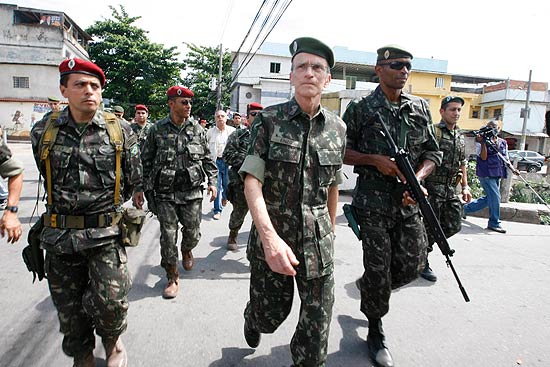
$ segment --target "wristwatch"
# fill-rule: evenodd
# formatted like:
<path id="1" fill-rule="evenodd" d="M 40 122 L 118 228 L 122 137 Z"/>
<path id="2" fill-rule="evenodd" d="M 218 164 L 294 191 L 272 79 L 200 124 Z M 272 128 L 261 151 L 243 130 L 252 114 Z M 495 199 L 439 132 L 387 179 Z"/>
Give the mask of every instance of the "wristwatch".
<path id="1" fill-rule="evenodd" d="M 7 206 L 6 205 L 5 210 L 10 211 L 14 213 L 17 213 L 18 211 L 18 206 Z"/>

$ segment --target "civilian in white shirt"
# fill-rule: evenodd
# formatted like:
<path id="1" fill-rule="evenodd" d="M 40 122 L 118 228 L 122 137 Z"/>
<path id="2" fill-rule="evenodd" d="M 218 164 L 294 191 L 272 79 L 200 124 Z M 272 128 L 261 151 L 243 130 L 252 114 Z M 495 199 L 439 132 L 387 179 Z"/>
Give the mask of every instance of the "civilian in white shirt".
<path id="1" fill-rule="evenodd" d="M 227 126 L 227 113 L 221 109 L 215 112 L 215 119 L 216 125 L 207 131 L 207 139 L 212 158 L 216 163 L 218 170 L 218 180 L 217 182 L 218 194 L 214 202 L 213 219 L 218 220 L 220 219 L 223 208 L 227 203 L 227 199 L 226 195 L 228 182 L 229 178 L 228 173 L 228 167 L 222 158 L 223 154 L 229 135 L 235 131 L 235 127 Z"/>

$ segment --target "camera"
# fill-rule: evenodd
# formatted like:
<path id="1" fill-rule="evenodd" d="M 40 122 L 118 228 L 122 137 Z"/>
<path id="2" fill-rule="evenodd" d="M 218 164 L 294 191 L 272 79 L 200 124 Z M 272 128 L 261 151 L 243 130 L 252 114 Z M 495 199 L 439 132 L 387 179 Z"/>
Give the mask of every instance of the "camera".
<path id="1" fill-rule="evenodd" d="M 472 131 L 473 134 L 475 135 L 479 135 L 485 139 L 490 139 L 498 135 L 498 130 L 495 128 L 487 126 L 484 127 L 480 128 L 482 129 Z"/>

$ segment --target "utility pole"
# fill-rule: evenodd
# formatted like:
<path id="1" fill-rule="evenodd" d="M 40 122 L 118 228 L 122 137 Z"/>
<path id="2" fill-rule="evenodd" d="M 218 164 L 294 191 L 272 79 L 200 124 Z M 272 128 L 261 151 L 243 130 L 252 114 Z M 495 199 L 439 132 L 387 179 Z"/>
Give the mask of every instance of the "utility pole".
<path id="1" fill-rule="evenodd" d="M 222 45 L 220 42 L 219 49 L 219 72 L 218 76 L 217 95 L 216 110 L 220 110 L 221 108 L 222 87 L 222 60 L 223 54 L 222 49 Z"/>
<path id="2" fill-rule="evenodd" d="M 525 150 L 526 132 L 527 121 L 529 117 L 530 113 L 529 103 L 531 86 L 531 82 L 532 70 L 530 70 L 529 75 L 526 98 L 525 108 L 523 110 L 522 108 L 523 115 L 523 119 L 522 134 L 520 142 L 520 150 Z"/>

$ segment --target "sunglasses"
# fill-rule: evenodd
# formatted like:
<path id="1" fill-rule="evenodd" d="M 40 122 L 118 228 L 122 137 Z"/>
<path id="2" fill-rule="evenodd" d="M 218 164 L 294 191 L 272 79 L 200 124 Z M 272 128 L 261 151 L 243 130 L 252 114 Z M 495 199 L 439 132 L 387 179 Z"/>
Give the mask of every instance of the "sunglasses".
<path id="1" fill-rule="evenodd" d="M 258 115 L 257 114 L 260 112 L 250 112 L 249 115 L 254 117 Z"/>
<path id="2" fill-rule="evenodd" d="M 181 100 L 181 104 L 185 106 L 190 105 L 192 105 L 192 101 L 190 100 Z"/>
<path id="3" fill-rule="evenodd" d="M 396 70 L 400 70 L 404 67 L 406 67 L 409 72 L 412 68 L 412 64 L 410 62 L 392 61 L 394 62 L 385 63 L 381 63 L 378 65 L 386 65 L 390 67 L 391 69 Z"/>

